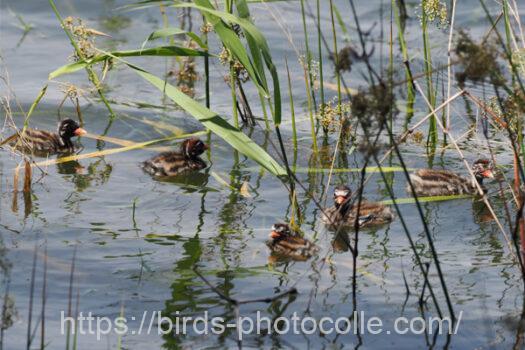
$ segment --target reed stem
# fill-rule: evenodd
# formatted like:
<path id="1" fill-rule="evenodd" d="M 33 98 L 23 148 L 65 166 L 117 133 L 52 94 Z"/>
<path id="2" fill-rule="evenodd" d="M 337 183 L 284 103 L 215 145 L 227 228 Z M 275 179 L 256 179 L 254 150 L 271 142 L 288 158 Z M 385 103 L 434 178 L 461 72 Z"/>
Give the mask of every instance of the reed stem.
<path id="1" fill-rule="evenodd" d="M 319 72 L 319 84 L 320 90 L 321 106 L 325 106 L 324 80 L 323 65 L 322 41 L 321 22 L 320 0 L 316 1 L 317 24 L 317 29 L 318 43 L 317 41 L 318 49 Z"/>
<path id="2" fill-rule="evenodd" d="M 331 22 L 333 39 L 334 53 L 333 51 L 335 67 L 336 67 L 335 72 L 337 80 L 337 89 L 338 105 L 338 109 L 341 125 L 343 127 L 343 118 L 341 105 L 342 101 L 341 86 L 341 81 L 340 70 L 338 69 L 339 65 L 339 57 L 337 43 L 337 33 L 335 29 L 334 9 L 333 4 L 333 0 L 329 0 L 330 6 Z"/>
<path id="3" fill-rule="evenodd" d="M 297 135 L 296 120 L 295 115 L 294 100 L 292 90 L 291 80 L 289 68 L 288 63 L 286 57 L 285 59 L 285 64 L 287 72 L 288 89 L 290 105 L 291 118 L 292 126 L 292 137 L 294 148 L 294 150 L 297 150 L 298 143 L 297 142 Z"/>
<path id="4" fill-rule="evenodd" d="M 305 10 L 304 0 L 300 0 L 302 20 L 303 26 L 304 41 L 306 53 L 305 55 L 305 59 L 308 72 L 309 86 L 311 97 L 313 101 L 314 108 L 316 108 L 315 104 L 314 85 L 312 70 L 311 62 L 312 58 L 311 52 L 309 48 L 308 30 L 307 30 Z"/>

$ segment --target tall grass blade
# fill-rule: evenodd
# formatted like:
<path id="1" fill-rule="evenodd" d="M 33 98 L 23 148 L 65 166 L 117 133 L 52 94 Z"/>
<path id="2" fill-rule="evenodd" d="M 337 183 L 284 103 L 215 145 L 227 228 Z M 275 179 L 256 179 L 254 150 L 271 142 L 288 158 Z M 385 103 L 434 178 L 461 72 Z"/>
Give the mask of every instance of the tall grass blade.
<path id="1" fill-rule="evenodd" d="M 106 60 L 112 57 L 128 57 L 151 56 L 157 56 L 161 57 L 166 56 L 207 56 L 207 52 L 179 46 L 162 46 L 141 50 L 116 51 L 105 54 L 98 55 L 93 58 L 86 60 L 81 60 L 77 62 L 65 65 L 57 69 L 49 74 L 49 80 L 53 79 L 65 74 L 69 74 L 88 67 L 92 65 Z"/>
<path id="2" fill-rule="evenodd" d="M 290 104 L 291 119 L 292 131 L 292 136 L 294 148 L 296 150 L 298 145 L 297 140 L 297 132 L 295 114 L 294 100 L 293 98 L 291 80 L 289 68 L 287 59 L 285 59 L 285 64 L 287 72 L 288 89 Z"/>
<path id="3" fill-rule="evenodd" d="M 318 108 L 315 105 L 315 97 L 314 82 L 312 68 L 312 55 L 309 46 L 308 31 L 307 29 L 304 0 L 300 0 L 301 9 L 301 13 L 303 28 L 304 42 L 306 54 L 305 55 L 305 62 L 308 72 L 309 83 L 310 93 L 314 102 L 314 108 Z"/>
<path id="4" fill-rule="evenodd" d="M 398 34 L 398 38 L 401 51 L 404 62 L 409 62 L 408 50 L 404 36 L 404 26 L 400 14 L 401 10 L 398 6 L 400 1 L 392 0 L 392 6 L 394 10 L 394 16 Z M 406 83 L 407 99 L 406 111 L 407 125 L 414 113 L 415 90 L 411 82 L 412 80 L 412 75 L 410 69 L 405 64 L 405 72 L 407 84 Z"/>
<path id="5" fill-rule="evenodd" d="M 322 42 L 321 19 L 320 0 L 317 0 L 316 3 L 317 27 L 317 39 L 318 51 L 319 73 L 320 96 L 321 98 L 321 106 L 325 105 L 324 81 L 323 58 Z"/>
<path id="6" fill-rule="evenodd" d="M 74 275 L 76 259 L 77 246 L 75 244 L 72 260 L 70 271 L 69 281 L 68 296 L 68 302 L 67 317 L 72 317 L 72 309 L 73 291 Z M 72 333 L 71 324 L 70 322 L 67 322 L 66 339 L 66 350 L 69 350 L 70 344 L 70 337 Z"/>
<path id="7" fill-rule="evenodd" d="M 41 336 L 40 349 L 43 350 L 45 349 L 45 314 L 47 294 L 47 259 L 48 261 L 47 252 L 47 242 L 46 242 L 44 250 L 44 264 L 42 292 L 41 318 Z"/>
<path id="8" fill-rule="evenodd" d="M 432 59 L 428 31 L 428 20 L 425 6 L 422 6 L 421 10 L 422 14 L 421 20 L 423 40 L 424 58 L 424 66 L 427 85 L 427 96 L 433 109 L 435 109 L 436 101 L 436 90 L 433 86 L 432 71 Z M 436 121 L 437 115 L 433 115 L 429 121 L 429 129 L 427 139 L 427 151 L 431 155 L 433 155 L 437 146 L 437 125 Z"/>
<path id="9" fill-rule="evenodd" d="M 35 284 L 36 267 L 37 255 L 37 244 L 35 243 L 33 258 L 31 277 L 30 288 L 28 318 L 26 342 L 26 346 L 27 350 L 29 350 L 31 347 L 32 338 L 31 333 L 32 318 L 33 312 L 34 290 Z"/>
<path id="10" fill-rule="evenodd" d="M 24 132 L 28 125 L 31 116 L 37 106 L 45 94 L 47 90 L 48 85 L 46 84 L 41 90 L 39 94 L 35 100 L 30 107 L 28 111 L 25 119 L 22 133 Z"/>

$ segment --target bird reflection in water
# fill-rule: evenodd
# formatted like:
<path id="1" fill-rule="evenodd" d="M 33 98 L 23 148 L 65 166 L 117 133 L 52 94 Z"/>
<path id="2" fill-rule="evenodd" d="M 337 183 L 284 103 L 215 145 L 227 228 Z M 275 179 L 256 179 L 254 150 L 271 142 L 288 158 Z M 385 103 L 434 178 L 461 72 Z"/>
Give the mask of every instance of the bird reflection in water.
<path id="1" fill-rule="evenodd" d="M 77 161 L 73 161 L 61 163 L 57 163 L 57 171 L 59 174 L 68 175 L 67 178 L 71 179 L 77 191 L 82 191 L 93 185 L 101 185 L 107 183 L 113 170 L 113 166 L 106 162 L 104 158 L 100 158 L 93 162 L 92 162 L 86 167 L 81 164 Z"/>

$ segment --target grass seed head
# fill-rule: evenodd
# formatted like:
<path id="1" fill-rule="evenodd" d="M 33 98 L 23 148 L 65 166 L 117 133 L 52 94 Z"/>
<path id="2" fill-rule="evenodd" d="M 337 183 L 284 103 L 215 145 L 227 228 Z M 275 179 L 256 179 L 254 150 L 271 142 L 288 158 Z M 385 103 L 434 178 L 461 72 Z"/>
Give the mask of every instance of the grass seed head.
<path id="1" fill-rule="evenodd" d="M 244 83 L 248 81 L 249 77 L 248 73 L 240 61 L 237 60 L 226 47 L 224 47 L 219 55 L 219 60 L 222 65 L 231 67 L 233 69 L 235 77 L 241 82 Z M 231 80 L 227 76 L 227 81 Z"/>
<path id="2" fill-rule="evenodd" d="M 449 25 L 448 18 L 448 14 L 447 7 L 446 3 L 439 0 L 422 0 L 420 5 L 421 11 L 420 20 L 422 24 L 424 15 L 426 18 L 427 22 L 435 23 L 438 28 L 445 28 Z"/>
<path id="3" fill-rule="evenodd" d="M 317 117 L 321 124 L 325 132 L 334 132 L 338 131 L 341 127 L 343 128 L 342 133 L 345 134 L 350 130 L 348 130 L 350 123 L 349 123 L 351 112 L 351 106 L 350 102 L 343 102 L 342 101 L 340 105 L 335 98 L 327 103 L 319 106 L 319 111 Z"/>
<path id="4" fill-rule="evenodd" d="M 64 29 L 68 30 L 73 36 L 78 45 L 79 52 L 75 51 L 72 56 L 74 61 L 78 61 L 84 59 L 90 59 L 96 55 L 95 40 L 95 35 L 93 31 L 85 26 L 81 18 L 68 17 L 64 19 L 63 24 Z"/>
<path id="5" fill-rule="evenodd" d="M 211 23 L 207 22 L 200 27 L 200 32 L 203 34 L 207 34 L 213 31 L 213 27 Z"/>

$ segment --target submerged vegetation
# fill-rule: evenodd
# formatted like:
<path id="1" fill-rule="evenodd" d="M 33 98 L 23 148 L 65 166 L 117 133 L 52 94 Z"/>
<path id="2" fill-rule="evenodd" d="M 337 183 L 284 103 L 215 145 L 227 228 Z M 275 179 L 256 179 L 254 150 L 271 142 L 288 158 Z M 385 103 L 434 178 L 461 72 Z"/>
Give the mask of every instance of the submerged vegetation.
<path id="1" fill-rule="evenodd" d="M 480 83 L 487 82 L 498 86 L 504 83 L 503 77 L 498 60 L 498 51 L 495 43 L 485 43 L 478 44 L 473 41 L 466 32 L 460 30 L 456 43 L 454 51 L 458 58 L 458 62 L 461 66 L 463 70 L 456 72 L 456 78 L 459 86 L 464 87 L 466 81 L 470 81 L 476 83 Z"/>
<path id="2" fill-rule="evenodd" d="M 456 326 L 461 320 L 458 306 L 465 299 L 443 261 L 455 260 L 442 251 L 427 206 L 471 200 L 476 222 L 491 222 L 490 245 L 498 246 L 502 253 L 489 264 L 503 264 L 505 281 L 489 283 L 511 284 L 509 280 L 522 280 L 514 287 L 522 310 L 513 316 L 516 349 L 523 347 L 525 327 L 525 147 L 523 133 L 525 115 L 525 35 L 522 20 L 525 7 L 514 0 L 468 2 L 472 10 L 480 11 L 485 18 L 484 34 L 457 26 L 456 11 L 464 4 L 456 0 L 380 1 L 380 15 L 362 14 L 361 1 L 145 0 L 116 9 L 120 14 L 100 20 L 100 31 L 90 19 L 64 16 L 68 8 L 58 8 L 53 0 L 48 4 L 73 51 L 70 57 L 57 57 L 48 81 L 20 120 L 11 108 L 12 96 L 5 96 L 2 101 L 7 124 L 16 129 L 16 135 L 31 135 L 32 114 L 45 102 L 48 84 L 56 84 L 64 97 L 56 108 L 61 111 L 70 100 L 79 121 L 89 130 L 90 121 L 84 118 L 83 99 L 103 107 L 107 113 L 96 117 L 107 120 L 107 127 L 99 134 L 87 134 L 96 141 L 96 149 L 40 160 L 35 154 L 22 154 L 15 148 L 9 150 L 20 161 L 9 181 L 12 212 L 18 212 L 19 176 L 23 171 L 24 218 L 39 215 L 32 184 L 48 176 L 47 166 L 57 165 L 58 171 L 76 177 L 76 193 L 86 190 L 90 181 L 107 184 L 114 166 L 105 163 L 105 156 L 148 148 L 165 152 L 172 141 L 191 137 L 191 142 L 202 146 L 190 156 L 186 140 L 179 152 L 154 158 L 175 175 L 172 179 L 150 179 L 180 185 L 186 194 L 202 194 L 199 214 L 179 221 L 195 221 L 196 235 L 167 237 L 153 231 L 166 228 L 161 225 L 143 235 L 135 219 L 136 199 L 132 202 L 132 229 L 124 228 L 147 242 L 183 241 L 184 258 L 170 256 L 176 262 L 173 300 L 167 301 L 162 315 L 172 318 L 187 308 L 195 312 L 223 305 L 229 318 L 239 317 L 240 305 L 264 302 L 276 319 L 302 292 L 306 299 L 303 305 L 305 315 L 320 292 L 328 293 L 338 282 L 345 284 L 345 297 L 339 302 L 349 304 L 347 316 L 356 323 L 355 312 L 361 310 L 362 290 L 370 277 L 365 270 L 375 259 L 385 264 L 395 254 L 387 252 L 378 260 L 376 249 L 388 250 L 374 233 L 364 247 L 369 232 L 362 229 L 375 220 L 387 225 L 394 219 L 403 247 L 396 247 L 402 260 L 394 278 L 406 295 L 401 314 L 414 298 L 416 312 L 449 317 Z M 236 266 L 235 258 L 225 257 L 232 250 L 243 252 L 247 245 L 244 236 L 261 246 L 261 230 L 252 231 L 242 218 L 251 215 L 263 201 L 258 197 L 268 189 L 278 188 L 278 197 L 273 199 L 282 210 L 267 246 L 275 253 L 263 267 Z M 27 321 L 27 348 L 46 347 L 47 249 L 34 245 Z M 277 275 L 273 289 L 267 289 L 267 296 L 242 301 L 230 293 L 235 275 Z M 208 244 L 200 243 L 206 193 L 227 191 L 218 214 L 221 223 Z M 132 29 L 131 13 L 157 15 L 152 33 L 135 33 L 126 50 L 115 49 L 114 33 Z M 163 137 L 138 142 L 112 136 L 113 123 L 137 123 L 162 131 Z M 137 95 L 124 104 L 112 90 L 125 72 L 134 72 L 132 83 L 142 88 L 133 91 L 154 91 L 155 100 L 146 103 Z M 331 243 L 324 250 L 317 223 L 334 197 L 335 218 L 342 222 L 327 222 Z M 17 314 L 8 284 L 5 287 L 2 332 L 9 331 Z M 213 143 L 233 152 L 225 157 L 235 165 L 228 172 L 215 170 Z M 37 261 L 42 260 L 42 309 L 37 317 L 33 298 Z M 159 112 L 168 117 L 161 120 L 123 118 L 126 108 Z M 74 315 L 76 249 L 70 264 L 68 315 Z M 285 17 L 276 8 L 293 9 L 300 32 L 292 35 Z M 366 202 L 373 175 L 383 200 Z M 321 288 L 319 286 L 328 269 L 330 279 L 338 268 L 348 271 L 344 282 L 335 277 Z M 425 340 L 425 347 L 433 348 L 440 341 L 448 347 L 453 335 Z M 414 166 L 443 169 L 455 164 L 454 172 L 426 170 L 410 175 Z M 259 26 L 260 16 L 272 16 L 272 41 L 266 27 Z M 168 334 L 168 348 L 186 347 L 185 342 Z M 343 267 L 332 262 L 334 254 L 344 253 L 350 256 Z M 200 304 L 203 292 L 215 295 L 213 301 L 191 308 L 185 304 Z M 198 126 L 189 131 L 176 127 L 193 118 Z M 294 56 L 278 57 L 276 47 L 285 45 Z M 77 348 L 77 338 L 68 330 L 67 348 Z M 338 203 L 338 188 L 348 189 L 344 202 Z M 140 249 L 140 279 L 147 267 Z M 224 264 L 223 269 L 206 265 L 215 258 Z M 374 25 L 364 29 L 365 17 L 374 16 Z M 384 220 L 377 220 L 374 208 L 388 214 Z M 97 160 L 86 169 L 78 163 L 80 160 Z M 14 139 L 3 136 L 0 145 L 5 148 Z M 178 167 L 202 173 L 184 176 Z M 336 304 L 323 311 L 339 315 Z M 32 322 L 37 322 L 42 332 L 35 336 Z M 401 205 L 409 205 L 414 215 L 409 217 Z M 228 236 L 235 237 L 235 247 L 227 246 Z M 141 128 L 131 128 L 130 134 L 140 136 Z M 299 274 L 294 266 L 310 264 Z M 337 215 L 352 213 L 351 221 Z M 220 249 L 220 259 L 209 252 Z M 232 346 L 223 338 L 220 346 Z M 408 24 L 418 29 L 409 34 Z M 128 74 L 123 84 L 131 84 Z"/>

